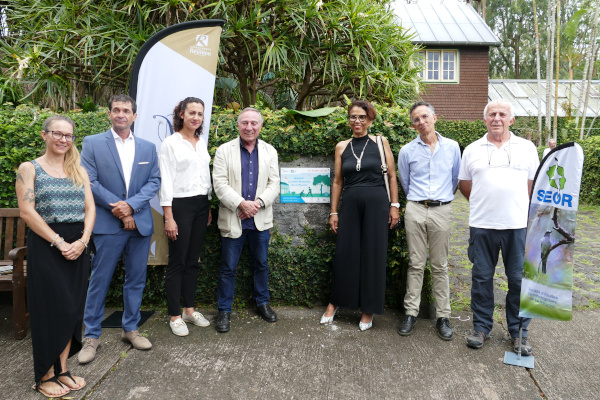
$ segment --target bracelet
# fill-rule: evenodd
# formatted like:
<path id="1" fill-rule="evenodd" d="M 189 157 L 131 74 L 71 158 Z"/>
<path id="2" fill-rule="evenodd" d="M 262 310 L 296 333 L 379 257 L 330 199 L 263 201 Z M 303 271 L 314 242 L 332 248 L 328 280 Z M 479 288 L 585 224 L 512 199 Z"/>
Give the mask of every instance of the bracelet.
<path id="1" fill-rule="evenodd" d="M 91 235 L 92 235 L 92 232 L 91 231 L 87 229 L 83 229 L 82 233 L 87 232 Z"/>
<path id="2" fill-rule="evenodd" d="M 166 223 L 171 221 L 174 219 L 167 219 L 169 220 L 165 220 L 164 222 L 166 225 Z"/>
<path id="3" fill-rule="evenodd" d="M 61 236 L 57 233 L 56 233 L 50 245 L 52 247 L 56 246 L 55 245 L 55 243 L 56 239 L 60 237 Z"/>
<path id="4" fill-rule="evenodd" d="M 88 246 L 82 239 L 77 239 L 77 241 L 79 241 L 83 244 L 84 244 L 85 247 L 87 250 Z"/>
<path id="5" fill-rule="evenodd" d="M 338 215 L 338 213 L 336 212 L 332 213 L 330 213 L 329 216 L 336 215 Z"/>
<path id="6" fill-rule="evenodd" d="M 58 250 L 58 246 L 62 244 L 62 243 L 66 241 L 64 239 L 59 242 L 54 244 L 54 245 Z"/>

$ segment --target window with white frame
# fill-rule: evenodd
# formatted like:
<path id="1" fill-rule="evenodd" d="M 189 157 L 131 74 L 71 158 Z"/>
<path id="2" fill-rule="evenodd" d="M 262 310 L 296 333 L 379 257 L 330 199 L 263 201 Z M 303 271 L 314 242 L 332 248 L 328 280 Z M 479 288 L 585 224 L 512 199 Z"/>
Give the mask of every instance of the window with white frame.
<path id="1" fill-rule="evenodd" d="M 425 82 L 458 82 L 459 78 L 458 69 L 458 50 L 424 50 L 417 53 L 417 62 L 421 69 L 419 75 Z"/>

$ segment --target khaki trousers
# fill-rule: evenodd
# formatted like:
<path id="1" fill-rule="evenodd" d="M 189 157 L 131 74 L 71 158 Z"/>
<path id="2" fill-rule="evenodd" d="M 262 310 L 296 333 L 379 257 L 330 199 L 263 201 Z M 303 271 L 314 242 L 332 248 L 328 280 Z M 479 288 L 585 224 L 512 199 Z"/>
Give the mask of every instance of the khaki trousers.
<path id="1" fill-rule="evenodd" d="M 449 298 L 448 264 L 447 262 L 453 212 L 452 204 L 434 207 L 430 207 L 408 200 L 405 212 L 405 228 L 410 260 L 407 276 L 407 288 L 404 303 L 407 315 L 417 316 L 419 312 L 424 271 L 428 255 L 428 248 L 433 281 L 433 293 L 435 300 L 436 318 L 449 318 L 451 313 Z"/>

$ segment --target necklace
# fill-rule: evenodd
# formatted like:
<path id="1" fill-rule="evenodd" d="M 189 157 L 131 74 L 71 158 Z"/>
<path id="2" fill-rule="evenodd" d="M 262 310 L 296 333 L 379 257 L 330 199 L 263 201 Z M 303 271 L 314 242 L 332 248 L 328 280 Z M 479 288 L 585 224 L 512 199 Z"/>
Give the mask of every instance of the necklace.
<path id="1" fill-rule="evenodd" d="M 357 157 L 354 151 L 352 140 L 350 141 L 351 149 L 353 155 L 357 161 L 356 167 L 356 171 L 360 171 L 361 169 L 361 161 L 365 151 L 367 145 L 370 140 L 367 133 L 367 140 L 360 155 L 360 157 Z"/>
<path id="2" fill-rule="evenodd" d="M 48 161 L 46 157 L 47 156 L 43 156 L 44 160 L 47 164 L 52 170 L 52 171 L 56 173 L 60 179 L 64 178 L 61 173 L 58 172 Z"/>

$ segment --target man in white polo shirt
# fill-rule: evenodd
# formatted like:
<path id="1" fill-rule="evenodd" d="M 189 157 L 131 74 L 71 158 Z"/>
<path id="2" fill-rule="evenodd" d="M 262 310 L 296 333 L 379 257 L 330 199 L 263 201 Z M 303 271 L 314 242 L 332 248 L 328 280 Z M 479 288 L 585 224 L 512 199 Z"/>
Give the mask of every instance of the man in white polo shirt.
<path id="1" fill-rule="evenodd" d="M 474 331 L 467 337 L 467 347 L 481 348 L 492 330 L 494 305 L 493 278 L 501 249 L 508 283 L 508 292 L 506 298 L 506 319 L 514 350 L 518 352 L 520 346 L 522 355 L 530 355 L 532 351 L 527 332 L 530 319 L 523 319 L 523 340 L 519 343 L 519 314 L 521 282 L 522 278 L 529 197 L 539 161 L 536 149 L 532 142 L 516 136 L 508 129 L 514 122 L 514 111 L 511 104 L 502 100 L 489 102 L 484 111 L 484 118 L 488 131 L 482 138 L 472 143 L 464 150 L 459 174 L 460 190 L 470 203 L 470 233 L 468 256 L 473 265 L 472 274 L 471 307 L 473 314 Z"/>

